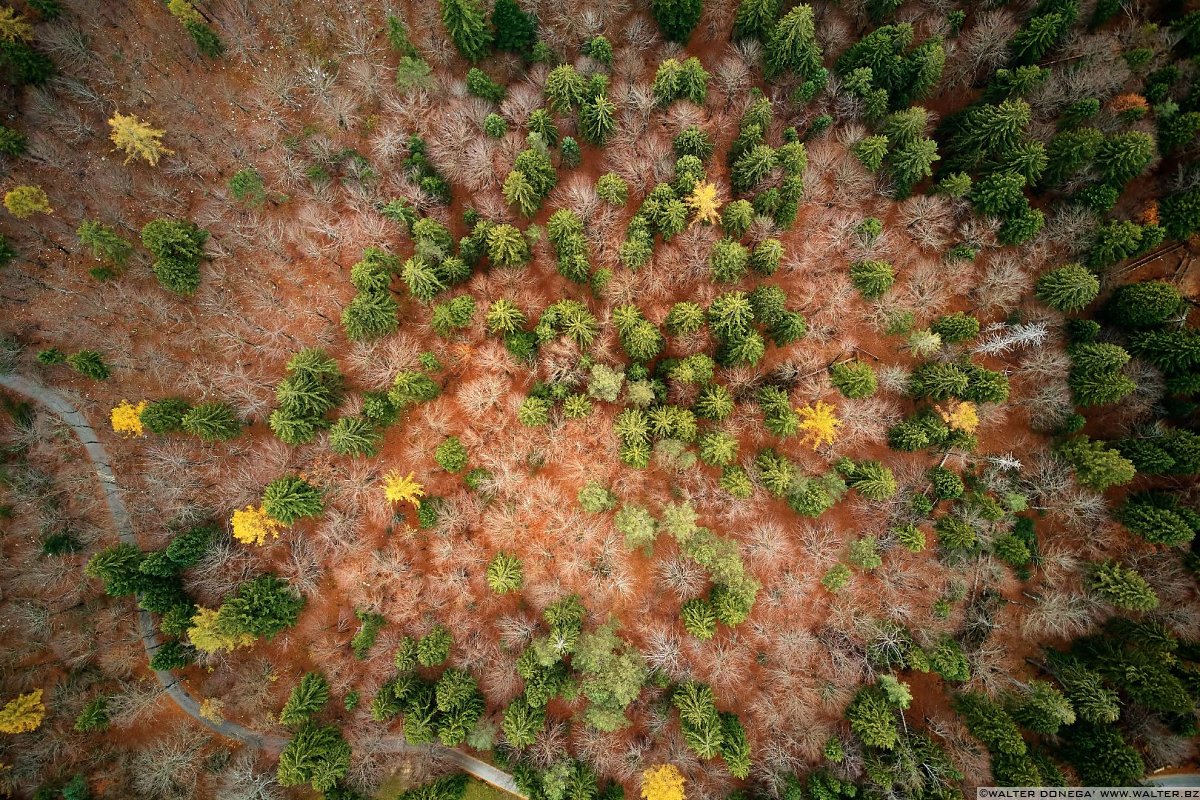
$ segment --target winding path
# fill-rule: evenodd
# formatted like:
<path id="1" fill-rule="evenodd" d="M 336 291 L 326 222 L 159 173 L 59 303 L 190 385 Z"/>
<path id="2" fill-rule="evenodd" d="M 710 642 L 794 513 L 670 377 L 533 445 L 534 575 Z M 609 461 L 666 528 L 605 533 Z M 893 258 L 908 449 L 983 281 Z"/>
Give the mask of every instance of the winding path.
<path id="1" fill-rule="evenodd" d="M 57 391 L 29 378 L 13 374 L 0 374 L 0 387 L 36 401 L 69 426 L 84 448 L 95 469 L 119 539 L 123 543 L 138 545 L 131 519 L 121 496 L 107 452 L 85 416 Z M 227 720 L 216 722 L 201 716 L 199 703 L 171 671 L 154 670 L 155 675 L 167 695 L 186 713 L 203 726 L 225 737 L 255 748 L 278 753 L 287 743 L 287 739 L 271 734 L 262 733 Z M 411 745 L 399 736 L 389 736 L 382 741 L 382 747 L 389 752 L 424 752 L 440 757 L 479 779 L 523 798 L 511 775 L 485 762 L 459 750 L 438 745 Z M 138 609 L 139 630 L 148 660 L 162 643 L 151 613 Z"/>

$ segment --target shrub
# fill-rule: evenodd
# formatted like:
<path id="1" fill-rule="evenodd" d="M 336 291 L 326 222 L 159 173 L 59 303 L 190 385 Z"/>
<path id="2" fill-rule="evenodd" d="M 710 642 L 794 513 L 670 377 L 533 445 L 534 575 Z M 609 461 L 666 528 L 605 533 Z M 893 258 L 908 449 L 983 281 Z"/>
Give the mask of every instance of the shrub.
<path id="1" fill-rule="evenodd" d="M 648 547 L 653 545 L 657 534 L 657 522 L 646 507 L 636 504 L 624 504 L 614 517 L 614 527 L 625 536 L 626 545 L 630 548 Z"/>
<path id="2" fill-rule="evenodd" d="M 588 512 L 596 514 L 610 511 L 616 506 L 617 498 L 603 484 L 593 481 L 585 484 L 578 492 L 577 499 L 583 509 Z"/>
<path id="3" fill-rule="evenodd" d="M 848 566 L 844 564 L 839 563 L 830 568 L 821 579 L 822 586 L 831 592 L 835 593 L 844 587 L 849 581 L 852 574 Z"/>
<path id="4" fill-rule="evenodd" d="M 266 195 L 262 175 L 253 168 L 244 168 L 233 175 L 229 181 L 229 189 L 235 199 L 251 207 L 259 207 L 266 201 Z"/>
<path id="5" fill-rule="evenodd" d="M 882 565 L 882 559 L 879 552 L 878 541 L 872 536 L 866 536 L 851 542 L 848 549 L 847 559 L 851 564 L 863 570 L 870 571 Z"/>

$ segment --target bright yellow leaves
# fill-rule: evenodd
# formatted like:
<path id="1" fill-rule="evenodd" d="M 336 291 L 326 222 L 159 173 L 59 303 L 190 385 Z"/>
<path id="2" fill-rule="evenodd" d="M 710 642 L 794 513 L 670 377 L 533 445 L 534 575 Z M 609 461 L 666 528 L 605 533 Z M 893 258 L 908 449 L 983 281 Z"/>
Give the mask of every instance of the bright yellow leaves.
<path id="1" fill-rule="evenodd" d="M 139 437 L 144 435 L 144 426 L 140 417 L 147 405 L 146 401 L 141 401 L 136 406 L 123 399 L 120 404 L 111 410 L 111 423 L 113 431 L 127 437 Z"/>
<path id="2" fill-rule="evenodd" d="M 219 623 L 219 610 L 199 607 L 192 619 L 192 625 L 186 633 L 192 645 L 203 652 L 210 654 L 223 650 L 231 650 L 254 645 L 255 637 L 248 633 L 229 633 L 222 630 Z"/>
<path id="3" fill-rule="evenodd" d="M 41 187 L 30 185 L 19 185 L 10 190 L 4 195 L 3 202 L 7 210 L 15 217 L 19 219 L 24 219 L 36 213 L 51 214 L 54 210 L 50 204 L 47 194 Z"/>
<path id="4" fill-rule="evenodd" d="M 14 9 L 4 6 L 0 11 L 0 41 L 6 42 L 23 41 L 27 42 L 33 39 L 33 27 L 22 15 L 18 15 Z"/>
<path id="5" fill-rule="evenodd" d="M 286 527 L 283 523 L 273 518 L 261 507 L 248 506 L 244 509 L 235 510 L 231 520 L 232 534 L 236 540 L 245 544 L 264 545 L 268 537 L 278 538 L 280 530 Z"/>
<path id="6" fill-rule="evenodd" d="M 834 406 L 821 401 L 796 409 L 801 418 L 798 428 L 804 435 L 800 441 L 815 450 L 822 446 L 831 444 L 836 440 L 839 430 L 843 423 L 836 415 Z"/>
<path id="7" fill-rule="evenodd" d="M 414 473 L 410 472 L 407 476 L 402 476 L 398 471 L 394 470 L 385 475 L 384 482 L 385 497 L 390 502 L 408 502 L 415 506 L 420 506 L 420 497 L 424 496 L 424 487 L 414 480 Z"/>
<path id="8" fill-rule="evenodd" d="M 42 701 L 42 689 L 37 689 L 32 692 L 19 695 L 4 706 L 0 711 L 0 733 L 14 734 L 34 731 L 39 728 L 46 713 L 46 709 Z"/>
<path id="9" fill-rule="evenodd" d="M 969 401 L 960 401 L 952 400 L 944 407 L 936 405 L 936 409 L 943 420 L 950 428 L 968 433 L 973 433 L 979 425 L 979 420 L 975 404 Z"/>
<path id="10" fill-rule="evenodd" d="M 649 768 L 643 772 L 642 781 L 641 797 L 645 800 L 685 800 L 684 784 L 686 780 L 677 768 L 671 764 L 663 764 Z"/>
<path id="11" fill-rule="evenodd" d="M 201 717 L 215 724 L 219 724 L 224 721 L 223 711 L 224 709 L 224 703 L 220 699 L 214 698 L 205 698 L 199 705 L 198 712 Z"/>
<path id="12" fill-rule="evenodd" d="M 718 223 L 719 217 L 720 202 L 716 184 L 706 182 L 697 184 L 685 203 L 695 214 L 693 222 L 703 222 L 710 225 Z"/>
<path id="13" fill-rule="evenodd" d="M 128 163 L 136 157 L 140 157 L 151 165 L 156 166 L 162 155 L 175 152 L 162 145 L 161 138 L 166 131 L 152 128 L 147 122 L 140 120 L 135 116 L 115 113 L 108 121 L 111 129 L 110 139 L 116 147 L 126 153 L 127 157 L 124 163 Z"/>

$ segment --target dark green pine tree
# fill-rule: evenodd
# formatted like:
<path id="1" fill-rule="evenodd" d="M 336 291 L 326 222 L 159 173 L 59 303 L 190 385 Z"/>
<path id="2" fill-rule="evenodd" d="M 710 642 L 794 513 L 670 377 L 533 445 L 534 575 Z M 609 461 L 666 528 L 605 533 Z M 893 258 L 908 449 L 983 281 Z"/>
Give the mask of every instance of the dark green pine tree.
<path id="1" fill-rule="evenodd" d="M 770 32 L 779 16 L 782 4 L 780 0 L 741 0 L 736 11 L 732 35 L 734 39 L 755 38 L 765 43 Z"/>
<path id="2" fill-rule="evenodd" d="M 227 599 L 219 611 L 218 623 L 223 630 L 235 633 L 248 633 L 255 636 L 272 637 L 287 627 L 293 626 L 305 604 L 304 599 L 296 595 L 291 586 L 284 580 L 268 574 L 243 583 L 234 595 Z"/>
<path id="3" fill-rule="evenodd" d="M 329 684 L 322 674 L 315 672 L 310 672 L 303 675 L 300 681 L 292 690 L 280 714 L 279 720 L 281 724 L 290 726 L 303 724 L 323 708 L 330 695 Z"/>
<path id="4" fill-rule="evenodd" d="M 476 62 L 486 56 L 492 45 L 492 34 L 487 24 L 484 8 L 474 0 L 439 0 L 441 7 L 443 23 L 450 37 L 462 55 L 472 62 Z"/>
<path id="5" fill-rule="evenodd" d="M 702 10 L 702 0 L 651 0 L 650 9 L 663 35 L 667 40 L 681 44 L 686 44 L 699 20 Z"/>
<path id="6" fill-rule="evenodd" d="M 1105 315 L 1114 323 L 1125 328 L 1148 328 L 1163 324 L 1181 312 L 1185 305 L 1179 290 L 1171 284 L 1163 281 L 1147 281 L 1119 287 L 1104 307 Z"/>
<path id="7" fill-rule="evenodd" d="M 496 0 L 492 15 L 492 24 L 495 30 L 495 46 L 499 50 L 522 54 L 528 54 L 537 40 L 537 18 L 532 14 L 524 12 L 515 0 Z"/>
<path id="8" fill-rule="evenodd" d="M 790 10 L 774 27 L 765 48 L 765 73 L 768 78 L 774 77 L 786 71 L 791 71 L 804 80 L 818 77 L 822 69 L 822 52 L 816 40 L 813 10 L 809 5 L 798 5 Z"/>

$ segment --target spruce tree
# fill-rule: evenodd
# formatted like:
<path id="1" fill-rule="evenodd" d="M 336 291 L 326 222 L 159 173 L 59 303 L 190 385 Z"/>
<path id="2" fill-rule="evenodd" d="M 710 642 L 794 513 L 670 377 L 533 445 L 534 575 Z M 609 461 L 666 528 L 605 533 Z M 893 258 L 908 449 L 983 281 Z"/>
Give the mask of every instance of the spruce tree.
<path id="1" fill-rule="evenodd" d="M 1020 691 L 1011 695 L 1006 704 L 1010 714 L 1016 722 L 1031 731 L 1042 734 L 1055 735 L 1062 726 L 1072 725 L 1076 719 L 1074 708 L 1066 696 L 1051 684 L 1045 681 L 1035 680 L 1022 687 Z"/>
<path id="2" fill-rule="evenodd" d="M 734 23 L 732 35 L 734 39 L 753 38 L 765 43 L 770 32 L 779 17 L 782 5 L 781 0 L 740 0 L 734 19 Z"/>
<path id="3" fill-rule="evenodd" d="M 329 698 L 329 685 L 323 675 L 317 672 L 308 672 L 303 675 L 300 681 L 292 690 L 280 714 L 279 720 L 281 724 L 291 726 L 303 724 L 323 708 Z"/>
<path id="4" fill-rule="evenodd" d="M 1146 580 L 1133 569 L 1126 568 L 1114 561 L 1106 561 L 1092 565 L 1087 578 L 1087 588 L 1099 598 L 1108 602 L 1120 609 L 1134 611 L 1151 611 L 1159 605 L 1159 598 Z"/>
<path id="5" fill-rule="evenodd" d="M 218 613 L 218 626 L 229 634 L 244 633 L 259 637 L 271 638 L 285 628 L 293 626 L 305 604 L 304 599 L 298 596 L 286 581 L 267 574 L 241 584 L 236 593 L 225 601 Z"/>
<path id="6" fill-rule="evenodd" d="M 702 0 L 650 0 L 650 11 L 665 38 L 670 41 L 685 45 L 699 20 L 702 10 Z"/>
<path id="7" fill-rule="evenodd" d="M 1104 491 L 1112 486 L 1125 484 L 1132 480 L 1136 471 L 1132 462 L 1122 456 L 1118 450 L 1107 447 L 1104 442 L 1091 440 L 1087 436 L 1079 435 L 1069 439 L 1057 446 L 1056 453 L 1075 469 L 1076 479 L 1081 485 L 1100 491 Z"/>
<path id="8" fill-rule="evenodd" d="M 496 0 L 492 15 L 492 24 L 495 30 L 495 45 L 497 49 L 524 55 L 529 53 L 537 39 L 537 20 L 534 15 L 524 12 L 515 0 Z"/>
<path id="9" fill-rule="evenodd" d="M 1053 309 L 1066 313 L 1082 310 L 1095 299 L 1100 289 L 1100 283 L 1096 275 L 1077 263 L 1065 265 L 1045 273 L 1037 281 L 1035 290 L 1037 298 Z"/>
<path id="10" fill-rule="evenodd" d="M 196 405 L 183 414 L 180 423 L 181 430 L 207 441 L 224 441 L 237 437 L 241 431 L 241 423 L 230 406 L 220 402 L 207 402 Z"/>
<path id="11" fill-rule="evenodd" d="M 486 56 L 492 45 L 492 34 L 488 26 L 483 6 L 476 0 L 439 0 L 441 10 L 442 20 L 448 34 L 461 54 L 471 62 L 476 62 Z"/>
<path id="12" fill-rule="evenodd" d="M 764 53 L 764 73 L 767 78 L 773 78 L 789 70 L 804 81 L 817 77 L 822 70 L 822 52 L 816 40 L 813 11 L 810 6 L 802 4 L 794 7 L 776 23 L 769 36 Z"/>
<path id="13" fill-rule="evenodd" d="M 1104 313 L 1113 323 L 1129 329 L 1148 328 L 1163 324 L 1180 313 L 1185 306 L 1181 295 L 1176 287 L 1168 282 L 1153 280 L 1119 287 L 1104 307 Z"/>

